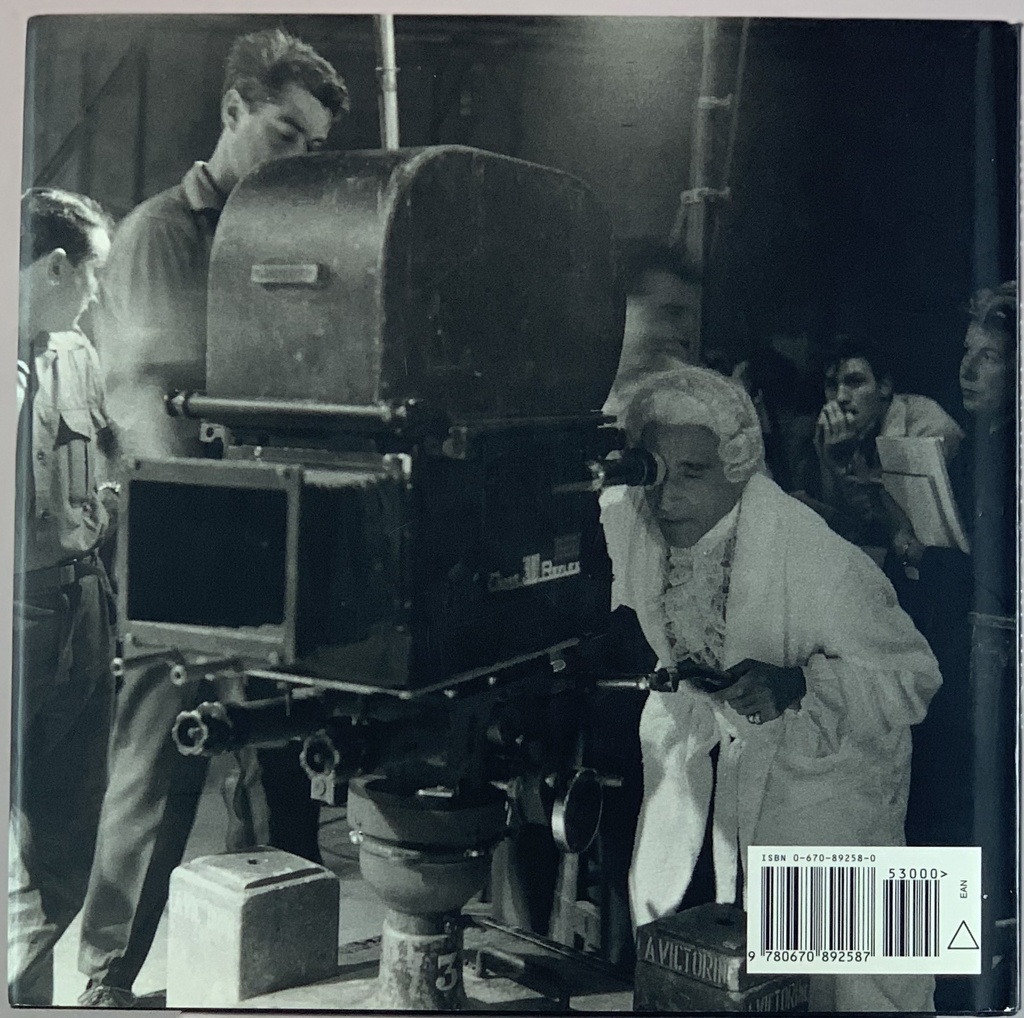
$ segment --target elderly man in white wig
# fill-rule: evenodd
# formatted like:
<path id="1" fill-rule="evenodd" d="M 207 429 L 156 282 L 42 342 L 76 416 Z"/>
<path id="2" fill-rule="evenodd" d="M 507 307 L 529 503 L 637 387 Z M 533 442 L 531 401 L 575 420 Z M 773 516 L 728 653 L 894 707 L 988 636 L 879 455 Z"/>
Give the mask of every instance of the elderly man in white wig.
<path id="1" fill-rule="evenodd" d="M 786 494 L 765 475 L 761 430 L 753 404 L 737 384 L 705 368 L 684 366 L 649 377 L 628 395 L 622 420 L 631 444 L 644 446 L 664 462 L 664 480 L 652 489 L 613 489 L 602 497 L 602 518 L 614 569 L 613 604 L 632 607 L 663 668 L 700 665 L 729 672 L 736 681 L 713 694 L 684 681 L 676 692 L 650 694 L 639 726 L 644 766 L 644 798 L 629 876 L 633 921 L 640 925 L 677 910 L 690 881 L 705 834 L 714 786 L 712 843 L 717 900 L 737 901 L 740 864 L 748 845 L 903 845 L 911 749 L 910 726 L 921 721 L 941 679 L 929 647 L 900 608 L 887 579 L 865 554 L 833 533 L 815 513 Z M 813 978 L 810 1011 L 932 1010 L 933 977 L 857 975 Z M 717 776 L 709 754 L 718 746 Z"/>

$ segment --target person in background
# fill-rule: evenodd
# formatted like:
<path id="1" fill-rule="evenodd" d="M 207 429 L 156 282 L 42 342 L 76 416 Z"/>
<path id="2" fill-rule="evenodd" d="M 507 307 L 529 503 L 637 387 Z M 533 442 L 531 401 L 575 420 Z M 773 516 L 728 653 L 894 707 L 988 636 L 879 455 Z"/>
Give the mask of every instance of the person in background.
<path id="1" fill-rule="evenodd" d="M 1014 551 L 1017 523 L 1016 453 L 1017 445 L 1017 287 L 1013 280 L 994 288 L 980 290 L 972 299 L 958 379 L 968 424 L 960 452 L 950 463 L 950 479 L 972 550 L 970 556 L 951 549 L 925 548 L 917 540 L 909 540 L 903 556 L 928 574 L 940 563 L 961 570 L 966 583 L 957 585 L 973 612 L 1009 618 L 1017 612 L 1017 576 Z"/>
<path id="2" fill-rule="evenodd" d="M 632 390 L 654 374 L 686 364 L 699 364 L 702 285 L 699 275 L 685 264 L 682 250 L 665 242 L 645 241 L 634 247 L 623 260 L 623 280 L 626 297 L 624 336 L 617 373 L 602 412 L 620 417 Z M 641 766 L 637 727 L 644 700 L 636 694 L 604 691 L 590 703 L 587 746 L 596 767 L 624 777 L 621 787 L 607 790 L 592 866 L 600 875 L 604 913 L 603 952 L 607 960 L 629 973 L 635 962 L 635 943 L 629 920 L 628 870 L 641 799 Z M 612 671 L 640 674 L 652 670 L 654 661 L 633 611 L 622 605 L 611 614 L 609 638 L 610 656 L 603 664 Z"/>
<path id="3" fill-rule="evenodd" d="M 882 348 L 855 337 L 841 337 L 825 368 L 825 403 L 818 417 L 814 438 L 819 470 L 818 487 L 807 493 L 824 505 L 827 519 L 840 536 L 864 548 L 873 550 L 880 565 L 890 550 L 899 559 L 913 530 L 905 515 L 883 489 L 875 439 L 879 437 L 939 437 L 947 463 L 957 453 L 963 434 L 959 426 L 935 401 L 920 395 L 895 393 L 892 368 Z"/>
<path id="4" fill-rule="evenodd" d="M 97 344 L 106 372 L 110 405 L 122 429 L 127 455 L 150 458 L 197 455 L 203 452 L 195 422 L 170 419 L 162 402 L 168 389 L 205 389 L 207 289 L 210 253 L 220 213 L 237 182 L 269 160 L 318 150 L 348 102 L 346 86 L 332 66 L 308 45 L 279 29 L 245 34 L 234 41 L 228 56 L 220 108 L 222 130 L 210 160 L 193 164 L 180 183 L 140 204 L 120 225 L 111 252 L 95 322 Z M 84 909 L 79 965 L 89 982 L 79 1002 L 87 1006 L 133 1006 L 131 987 L 149 951 L 166 902 L 171 871 L 181 861 L 207 774 L 207 760 L 179 755 L 169 732 L 178 713 L 218 694 L 206 684 L 179 687 L 168 681 L 166 665 L 129 666 L 119 693 L 111 746 L 112 778 L 104 803 L 94 866 Z M 309 799 L 309 785 L 293 750 L 260 750 L 258 766 L 251 750 L 238 755 L 242 774 L 227 795 L 230 807 L 229 849 L 266 843 L 318 861 L 318 806 Z"/>
<path id="5" fill-rule="evenodd" d="M 622 350 L 615 380 L 604 408 L 605 413 L 615 415 L 620 411 L 625 392 L 647 375 L 683 363 L 699 363 L 699 345 L 701 286 L 699 277 L 684 266 L 681 253 L 676 249 L 659 243 L 644 243 L 625 259 L 623 279 L 626 293 L 626 314 Z"/>
<path id="6" fill-rule="evenodd" d="M 982 846 L 983 919 L 981 977 L 940 986 L 939 1002 L 944 1010 L 977 1010 L 1001 1000 L 1009 1008 L 1016 994 L 1018 856 L 1015 849 L 1018 815 L 1017 735 L 1019 723 L 1016 632 L 1019 600 L 1018 555 L 1018 393 L 1019 305 L 1015 281 L 977 291 L 971 302 L 958 381 L 968 422 L 961 450 L 950 465 L 950 480 L 969 542 L 969 555 L 955 549 L 925 547 L 912 537 L 903 550 L 903 561 L 916 572 L 916 618 L 937 656 L 946 681 L 925 723 L 915 732 L 914 764 L 907 837 L 915 844 Z"/>
<path id="7" fill-rule="evenodd" d="M 77 323 L 97 295 L 97 281 L 110 249 L 111 220 L 95 201 L 54 187 L 28 190 L 21 199 L 20 309 L 18 343 L 16 510 L 11 786 L 8 886 L 8 979 L 10 1003 L 22 1006 L 50 1006 L 53 992 L 53 948 L 83 905 L 107 776 L 107 747 L 114 699 L 113 650 L 108 581 L 97 551 L 110 534 L 117 486 L 102 479 L 117 451 L 95 350 Z"/>
<path id="8" fill-rule="evenodd" d="M 743 866 L 749 845 L 903 845 L 913 725 L 921 721 L 941 680 L 934 656 L 898 603 L 891 585 L 868 557 L 833 532 L 820 517 L 766 477 L 760 423 L 750 399 L 738 384 L 708 369 L 686 366 L 652 376 L 634 391 L 623 415 L 628 439 L 662 458 L 665 480 L 650 489 L 611 489 L 602 495 L 602 521 L 613 566 L 613 602 L 633 608 L 662 668 L 679 676 L 678 690 L 650 692 L 640 721 L 644 793 L 630 875 L 633 923 L 644 924 L 676 911 L 683 903 L 705 845 L 710 847 L 718 902 L 744 901 Z M 812 977 L 809 1011 L 932 1011 L 933 976 L 860 974 Z"/>
<path id="9" fill-rule="evenodd" d="M 804 492 L 811 483 L 818 464 L 813 442 L 817 410 L 814 388 L 793 361 L 770 346 L 761 346 L 732 369 L 731 376 L 741 383 L 750 395 L 761 422 L 767 466 L 772 478 L 787 493 Z"/>
<path id="10" fill-rule="evenodd" d="M 601 887 L 602 929 L 602 954 L 624 971 L 631 971 L 635 960 L 633 937 L 629 923 L 627 873 L 640 800 L 639 783 L 640 753 L 636 732 L 642 699 L 635 692 L 603 691 L 588 702 L 585 743 L 589 765 L 626 777 L 620 788 L 606 790 L 596 845 L 582 858 L 583 869 L 590 869 L 591 883 Z M 602 412 L 618 416 L 632 388 L 650 376 L 669 367 L 693 362 L 698 356 L 701 289 L 699 279 L 684 267 L 681 251 L 662 242 L 642 241 L 622 254 L 620 264 L 626 299 L 624 334 L 617 372 Z M 561 859 L 547 832 L 525 824 L 499 846 L 493 863 L 490 889 L 493 910 L 503 923 L 548 935 Z M 613 649 L 601 666 L 611 671 L 642 673 L 650 670 L 649 651 L 632 610 L 621 608 L 611 616 L 608 646 Z"/>

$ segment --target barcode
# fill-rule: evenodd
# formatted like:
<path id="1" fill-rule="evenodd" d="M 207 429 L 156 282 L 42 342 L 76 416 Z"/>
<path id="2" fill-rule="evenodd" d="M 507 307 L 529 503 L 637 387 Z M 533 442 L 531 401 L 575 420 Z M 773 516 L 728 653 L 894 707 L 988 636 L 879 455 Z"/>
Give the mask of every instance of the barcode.
<path id="1" fill-rule="evenodd" d="M 982 969 L 981 880 L 981 851 L 978 847 L 858 846 L 753 846 L 748 847 L 744 904 L 747 913 L 746 968 L 750 974 L 806 974 L 845 973 L 978 975 Z"/>
<path id="2" fill-rule="evenodd" d="M 761 874 L 761 939 L 762 951 L 858 951 L 875 954 L 875 923 L 876 879 L 874 867 L 807 866 L 774 866 L 763 868 Z"/>
<path id="3" fill-rule="evenodd" d="M 931 879 L 885 879 L 883 883 L 883 954 L 887 957 L 937 957 L 939 953 L 939 881 Z"/>

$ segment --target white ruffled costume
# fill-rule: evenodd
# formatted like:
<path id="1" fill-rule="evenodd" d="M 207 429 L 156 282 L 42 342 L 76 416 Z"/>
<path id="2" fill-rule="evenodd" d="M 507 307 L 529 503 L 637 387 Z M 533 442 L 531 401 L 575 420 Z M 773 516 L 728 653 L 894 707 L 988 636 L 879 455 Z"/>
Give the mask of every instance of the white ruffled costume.
<path id="1" fill-rule="evenodd" d="M 634 442 L 645 423 L 702 424 L 716 432 L 730 481 L 750 475 L 735 511 L 691 550 L 697 554 L 722 544 L 724 527 L 735 530 L 718 666 L 727 668 L 749 658 L 781 666 L 801 666 L 808 688 L 798 708 L 755 726 L 728 706 L 684 683 L 677 693 L 651 693 L 639 726 L 644 768 L 644 797 L 631 864 L 630 891 L 634 922 L 641 925 L 676 910 L 688 886 L 704 836 L 712 792 L 711 748 L 720 746 L 714 815 L 713 848 L 718 901 L 736 899 L 738 863 L 749 845 L 903 845 L 911 750 L 910 726 L 921 721 L 941 680 L 933 654 L 902 610 L 885 576 L 863 552 L 838 537 L 812 510 L 788 496 L 762 473 L 763 454 L 753 406 L 737 386 L 710 371 L 689 367 L 655 376 L 636 394 L 624 423 Z M 613 604 L 632 608 L 663 667 L 680 659 L 666 623 L 669 551 L 641 489 L 613 489 L 602 496 L 602 519 L 614 571 Z M 812 978 L 811 1011 L 933 1010 L 931 976 L 854 976 Z"/>

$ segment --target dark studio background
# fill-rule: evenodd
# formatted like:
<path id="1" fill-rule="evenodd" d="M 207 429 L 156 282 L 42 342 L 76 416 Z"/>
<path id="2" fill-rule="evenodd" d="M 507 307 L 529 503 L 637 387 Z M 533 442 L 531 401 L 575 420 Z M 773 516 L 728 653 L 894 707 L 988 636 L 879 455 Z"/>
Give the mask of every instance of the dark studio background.
<path id="1" fill-rule="evenodd" d="M 724 180 L 731 112 L 715 111 L 711 119 L 714 156 L 707 183 L 732 189 L 710 232 L 704 307 L 706 345 L 740 357 L 776 335 L 805 339 L 811 358 L 823 338 L 839 329 L 866 328 L 897 351 L 906 389 L 934 396 L 954 413 L 959 410 L 956 374 L 964 329 L 964 304 L 974 288 L 1017 275 L 1017 29 L 1007 25 L 960 22 L 805 21 L 750 20 L 730 171 Z M 587 180 L 605 202 L 621 239 L 667 236 L 690 176 L 692 135 L 702 60 L 703 24 L 698 18 L 397 17 L 401 144 L 465 143 L 562 168 Z M 233 36 L 278 23 L 309 41 L 341 70 L 351 89 L 352 113 L 333 132 L 330 144 L 350 149 L 379 145 L 373 28 L 370 16 L 198 16 L 54 17 L 33 20 L 29 34 L 24 184 L 58 184 L 91 194 L 118 215 L 179 179 L 193 160 L 209 156 L 218 135 L 222 64 Z M 733 93 L 743 21 L 725 18 L 718 23 L 716 94 Z"/>

